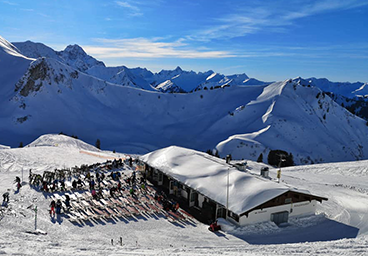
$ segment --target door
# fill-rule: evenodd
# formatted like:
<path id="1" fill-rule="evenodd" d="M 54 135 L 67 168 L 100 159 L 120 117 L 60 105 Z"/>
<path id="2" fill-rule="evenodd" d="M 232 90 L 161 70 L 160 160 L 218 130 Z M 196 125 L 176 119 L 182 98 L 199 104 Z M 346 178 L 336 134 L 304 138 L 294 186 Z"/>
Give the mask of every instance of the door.
<path id="1" fill-rule="evenodd" d="M 288 222 L 288 218 L 289 212 L 287 211 L 282 211 L 284 212 L 280 212 L 271 214 L 271 221 L 272 221 L 277 225 L 281 224 L 282 223 L 286 223 Z"/>
<path id="2" fill-rule="evenodd" d="M 190 205 L 189 205 L 190 207 L 194 206 L 198 207 L 198 193 L 194 191 L 191 191 L 190 201 Z"/>

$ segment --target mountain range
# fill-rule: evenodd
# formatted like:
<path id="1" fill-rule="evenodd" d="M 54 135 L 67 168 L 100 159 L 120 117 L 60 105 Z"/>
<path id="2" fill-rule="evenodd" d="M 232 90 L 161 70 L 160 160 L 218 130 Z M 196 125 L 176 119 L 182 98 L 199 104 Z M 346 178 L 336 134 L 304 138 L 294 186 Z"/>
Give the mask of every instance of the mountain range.
<path id="1" fill-rule="evenodd" d="M 165 70 L 155 73 L 143 68 L 107 67 L 103 63 L 86 54 L 79 45 L 71 45 L 59 52 L 39 43 L 27 42 L 11 44 L 0 36 L 0 144 L 16 146 L 21 142 L 28 143 L 42 134 L 62 132 L 75 135 L 92 144 L 99 138 L 102 147 L 129 153 L 143 153 L 170 145 L 177 145 L 202 150 L 212 149 L 222 156 L 229 154 L 238 159 L 256 159 L 261 153 L 266 156 L 270 150 L 280 149 L 292 153 L 296 164 L 368 159 L 368 128 L 366 121 L 356 116 L 343 107 L 343 102 L 365 101 L 367 83 L 333 83 L 325 79 L 287 79 L 281 82 L 263 82 L 243 74 L 227 76 L 210 71 L 204 72 L 185 71 L 178 67 L 174 70 Z"/>

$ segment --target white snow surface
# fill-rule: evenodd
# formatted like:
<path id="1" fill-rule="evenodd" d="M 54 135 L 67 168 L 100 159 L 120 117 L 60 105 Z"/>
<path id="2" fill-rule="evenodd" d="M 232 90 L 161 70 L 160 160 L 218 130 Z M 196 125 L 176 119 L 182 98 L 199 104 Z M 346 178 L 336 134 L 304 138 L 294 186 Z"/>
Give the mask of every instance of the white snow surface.
<path id="1" fill-rule="evenodd" d="M 70 137 L 65 135 L 60 134 L 60 135 L 47 134 L 41 136 L 37 139 L 25 147 L 59 147 L 77 149 L 82 150 L 86 150 L 94 152 L 101 152 L 101 150 L 97 148 L 78 139 L 70 139 Z"/>
<path id="2" fill-rule="evenodd" d="M 0 145 L 0 149 L 10 149 L 10 146 Z"/>
<path id="3" fill-rule="evenodd" d="M 303 255 L 355 255 L 364 256 L 368 250 L 368 168 L 368 161 L 349 162 L 282 168 L 282 182 L 288 185 L 305 187 L 309 190 L 328 197 L 328 201 L 318 205 L 318 214 L 297 218 L 290 218 L 288 226 L 278 227 L 271 222 L 267 222 L 240 228 L 220 219 L 219 222 L 224 230 L 217 233 L 208 232 L 207 226 L 193 220 L 192 225 L 173 224 L 163 217 L 149 217 L 128 219 L 92 221 L 79 225 L 71 223 L 63 214 L 54 219 L 50 218 L 48 211 L 51 194 L 39 192 L 29 187 L 25 178 L 20 192 L 16 193 L 12 183 L 16 175 L 21 177 L 21 170 L 31 168 L 34 173 L 60 168 L 106 161 L 102 158 L 81 153 L 78 148 L 72 148 L 43 146 L 0 150 L 0 195 L 6 191 L 10 192 L 10 202 L 8 208 L 1 208 L 5 214 L 0 215 L 0 253 L 7 255 L 42 255 L 46 254 L 61 255 Z M 47 235 L 27 233 L 34 230 L 34 212 L 32 208 L 38 207 L 37 223 L 38 229 L 47 233 Z M 248 160 L 247 171 L 257 173 L 262 165 Z M 270 168 L 270 176 L 275 179 L 277 169 Z M 105 152 L 106 155 L 122 157 L 125 155 Z M 118 242 L 121 236 L 123 242 L 122 247 Z"/>
<path id="4" fill-rule="evenodd" d="M 239 215 L 244 213 L 284 193 L 288 191 L 293 191 L 306 194 L 312 194 L 305 190 L 300 190 L 280 184 L 263 177 L 239 170 L 226 163 L 225 160 L 197 151 L 175 146 L 170 147 L 158 150 L 147 154 L 141 157 L 144 162 L 192 188 L 211 199 L 225 206 L 227 205 L 227 187 L 229 187 L 229 196 L 228 209 Z M 227 185 L 227 177 L 230 181 Z"/>

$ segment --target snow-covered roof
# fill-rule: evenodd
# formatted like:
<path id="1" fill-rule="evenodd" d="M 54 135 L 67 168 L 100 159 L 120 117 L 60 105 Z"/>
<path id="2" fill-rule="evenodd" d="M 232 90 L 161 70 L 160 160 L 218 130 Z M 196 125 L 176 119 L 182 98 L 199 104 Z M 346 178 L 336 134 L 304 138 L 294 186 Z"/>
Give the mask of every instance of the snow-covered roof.
<path id="1" fill-rule="evenodd" d="M 291 191 L 312 195 L 306 190 L 300 190 L 283 185 L 257 175 L 252 174 L 248 172 L 240 171 L 225 162 L 225 160 L 197 151 L 176 146 L 171 146 L 147 154 L 141 157 L 142 161 L 184 184 L 222 205 L 226 207 L 227 189 L 227 176 L 229 171 L 229 196 L 228 209 L 237 214 L 242 214 L 286 192 Z"/>

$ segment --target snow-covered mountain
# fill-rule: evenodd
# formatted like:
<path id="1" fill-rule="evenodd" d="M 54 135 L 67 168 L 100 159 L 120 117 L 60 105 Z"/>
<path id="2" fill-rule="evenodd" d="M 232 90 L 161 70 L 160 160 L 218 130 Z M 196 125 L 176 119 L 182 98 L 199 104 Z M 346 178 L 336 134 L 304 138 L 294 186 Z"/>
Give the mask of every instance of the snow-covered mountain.
<path id="1" fill-rule="evenodd" d="M 135 72 L 124 66 L 118 67 L 110 67 L 94 66 L 89 69 L 85 72 L 93 76 L 115 84 L 151 91 L 157 90 L 149 84 L 139 72 Z"/>
<path id="2" fill-rule="evenodd" d="M 96 65 L 83 72 L 53 58 L 39 58 L 33 61 L 23 56 L 9 43 L 4 40 L 1 53 L 4 60 L 16 58 L 24 66 L 24 70 L 16 68 L 18 78 L 12 78 L 13 82 L 3 83 L 2 90 L 8 94 L 1 94 L 0 109 L 0 140 L 2 144 L 16 146 L 21 142 L 25 144 L 42 134 L 64 132 L 68 134 L 74 134 L 92 144 L 99 138 L 103 148 L 115 149 L 124 152 L 145 153 L 155 149 L 172 145 L 177 145 L 202 150 L 217 148 L 221 156 L 231 153 L 234 158 L 256 159 L 262 152 L 265 158 L 269 151 L 277 149 L 284 150 L 293 154 L 295 163 L 302 163 L 368 159 L 368 128 L 365 121 L 349 113 L 318 88 L 293 80 L 269 84 L 249 79 L 245 74 L 225 77 L 212 71 L 202 73 L 188 72 L 178 68 L 173 71 L 161 71 L 156 75 L 142 68 L 130 69 L 123 67 L 108 68 Z M 175 88 L 195 88 L 196 82 L 190 87 L 188 81 L 207 81 L 212 84 L 223 85 L 192 92 L 179 94 L 161 93 L 152 89 L 150 84 L 158 77 L 167 81 L 158 88 L 164 91 Z M 151 81 L 145 84 L 146 90 L 136 85 L 142 81 Z M 15 72 L 2 65 L 3 72 Z"/>
<path id="3" fill-rule="evenodd" d="M 3 97 L 8 98 L 14 90 L 13 86 L 22 76 L 26 71 L 30 62 L 34 59 L 28 58 L 21 54 L 17 48 L 13 45 L 0 36 L 0 101 Z M 0 111 L 0 117 L 4 110 Z"/>
<path id="4" fill-rule="evenodd" d="M 86 54 L 86 53 L 80 46 L 76 45 L 70 45 L 66 47 L 63 51 L 55 51 L 51 48 L 41 43 L 35 43 L 31 41 L 24 42 L 19 42 L 13 43 L 22 54 L 28 57 L 35 58 L 45 57 L 55 59 L 68 65 L 80 71 L 84 72 L 88 69 L 94 66 L 98 66 L 105 67 L 104 63 Z"/>
<path id="5" fill-rule="evenodd" d="M 242 125 L 243 129 L 250 133 L 241 133 L 234 131 L 232 136 L 221 142 L 216 147 L 222 156 L 231 153 L 233 157 L 238 158 L 254 159 L 262 153 L 266 157 L 270 149 L 281 149 L 293 154 L 298 163 L 317 162 L 331 162 L 338 158 L 342 161 L 365 158 L 368 152 L 365 145 L 368 129 L 366 122 L 350 113 L 335 102 L 317 87 L 304 86 L 290 80 L 285 82 L 278 82 L 265 87 L 262 93 L 254 100 L 234 110 L 229 116 L 224 118 L 208 130 L 213 134 L 223 126 L 230 126 Z M 244 123 L 244 119 L 249 121 Z M 298 148 L 297 153 L 294 148 Z"/>
<path id="6" fill-rule="evenodd" d="M 23 42 L 13 42 L 12 44 L 25 56 L 32 58 L 37 58 L 44 57 L 56 59 L 60 61 L 62 61 L 62 60 L 56 51 L 49 47 L 41 43 L 37 43 L 27 40 L 29 41 Z"/>
<path id="7" fill-rule="evenodd" d="M 128 86 L 152 91 L 156 90 L 167 93 L 182 93 L 205 89 L 210 89 L 235 85 L 264 85 L 270 83 L 259 81 L 253 78 L 251 79 L 245 74 L 234 75 L 226 76 L 222 74 L 216 73 L 211 70 L 204 72 L 185 71 L 178 67 L 173 70 L 162 70 L 158 73 L 154 73 L 142 68 L 134 68 L 130 69 L 124 66 L 116 67 L 106 67 L 103 62 L 99 61 L 88 55 L 84 51 L 79 45 L 68 45 L 64 51 L 55 51 L 51 48 L 41 43 L 36 43 L 29 41 L 25 42 L 18 42 L 14 43 L 18 50 L 24 55 L 28 57 L 35 58 L 45 57 L 55 59 L 80 71 L 106 81 L 124 86 Z"/>
<path id="8" fill-rule="evenodd" d="M 319 79 L 315 78 L 304 79 L 299 77 L 294 79 L 295 82 L 305 86 L 315 86 L 319 88 L 323 91 L 327 93 L 331 98 L 339 104 L 344 107 L 352 113 L 368 121 L 368 88 L 367 83 L 355 82 L 356 83 L 343 82 L 345 83 L 336 82 L 332 82 L 324 78 Z"/>
<path id="9" fill-rule="evenodd" d="M 320 88 L 322 91 L 352 99 L 355 98 L 364 98 L 368 97 L 368 87 L 367 83 L 357 82 L 353 83 L 347 82 L 332 82 L 325 78 L 316 79 L 318 78 L 311 78 L 305 79 L 298 77 L 292 80 L 296 81 L 294 82 L 301 84 L 305 86 L 314 86 Z"/>

